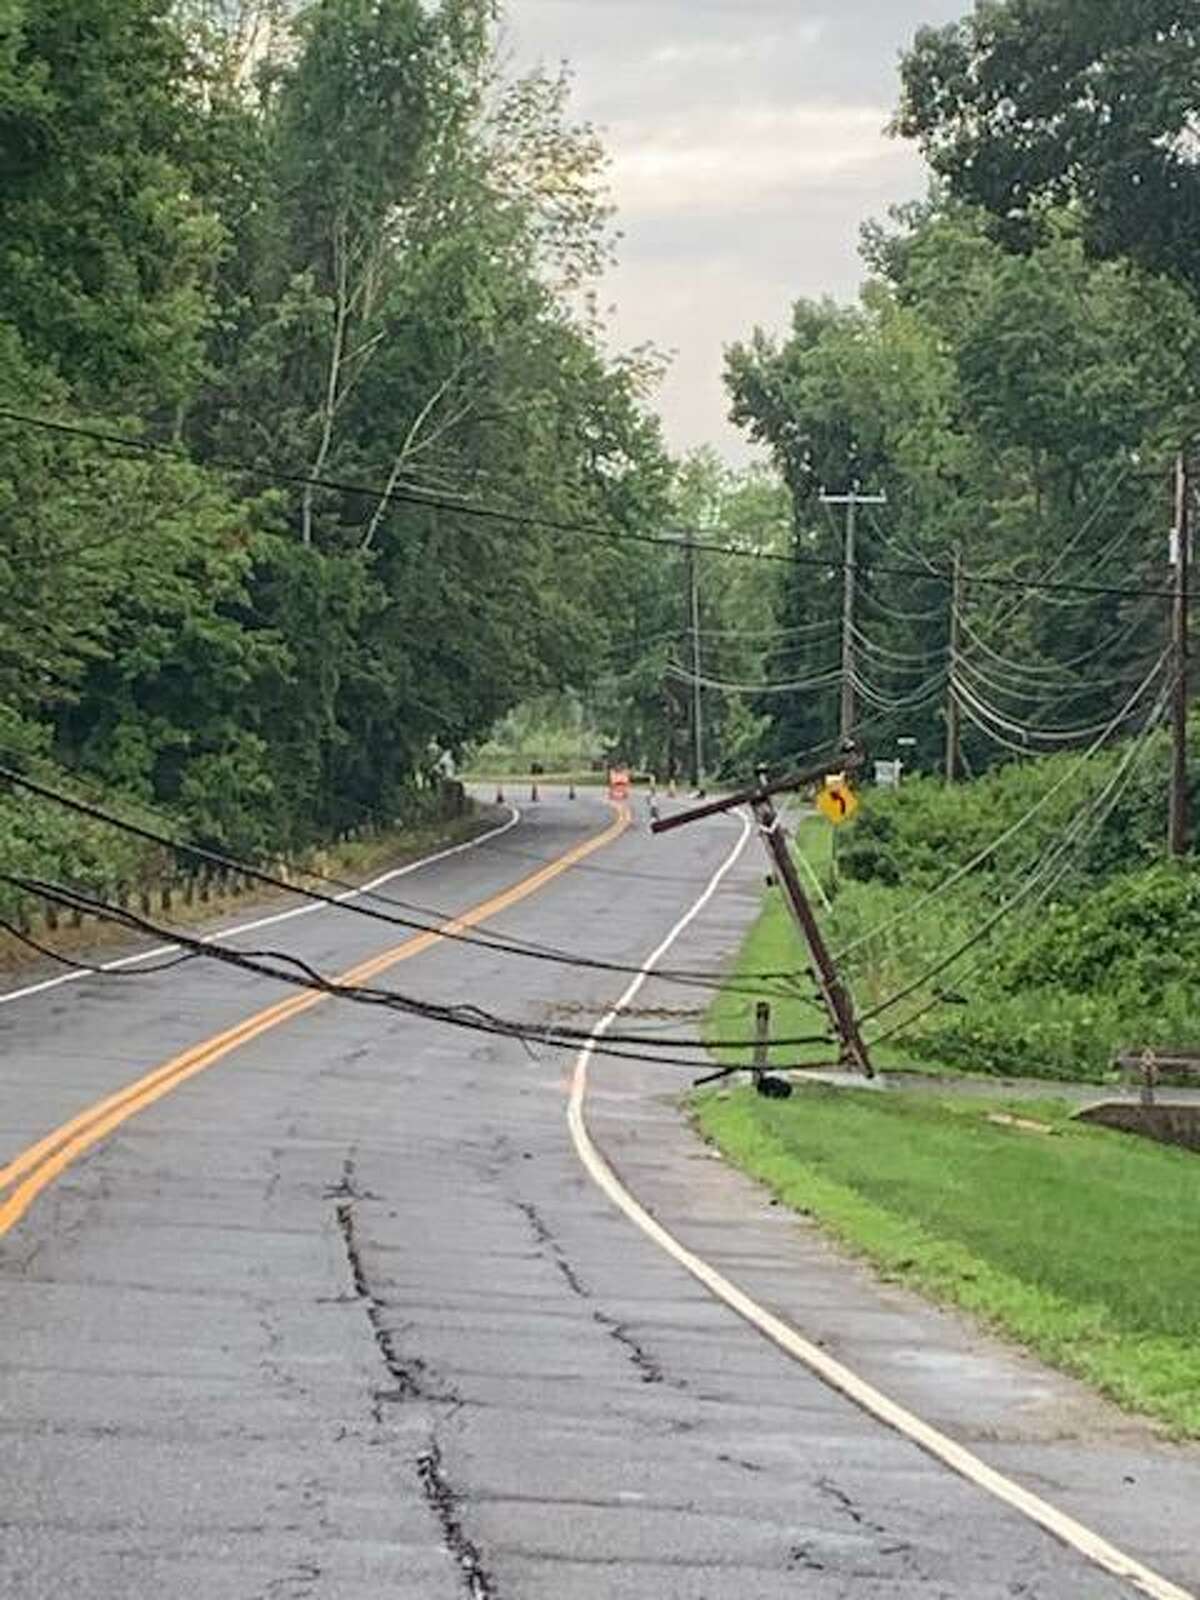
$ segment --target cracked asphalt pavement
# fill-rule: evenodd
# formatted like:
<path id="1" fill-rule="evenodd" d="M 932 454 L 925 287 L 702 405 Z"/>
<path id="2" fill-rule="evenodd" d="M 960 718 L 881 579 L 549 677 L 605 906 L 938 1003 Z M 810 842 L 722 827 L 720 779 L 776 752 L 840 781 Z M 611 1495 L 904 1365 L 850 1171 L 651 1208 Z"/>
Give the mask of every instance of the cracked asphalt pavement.
<path id="1" fill-rule="evenodd" d="M 826 1600 L 1111 1600 L 1134 1593 L 832 1393 L 714 1299 L 613 1208 L 579 1166 L 564 1125 L 571 1056 L 343 1004 L 326 1004 L 256 1038 L 136 1116 L 60 1176 L 0 1244 L 0 1593 L 15 1600 L 144 1600 L 193 1595 L 215 1600 Z M 1076 1387 L 848 1262 L 697 1143 L 675 1106 L 687 1074 L 601 1059 L 592 1064 L 591 1129 L 625 1183 L 690 1247 L 896 1399 L 1180 1585 L 1200 1588 L 1200 1452 L 1169 1445 Z M 88 980 L 0 1007 L 0 1163 L 98 1099 L 289 992 L 265 978 L 196 964 L 151 978 Z M 726 819 L 652 841 L 638 800 L 638 827 L 488 924 L 489 929 L 615 961 L 642 960 L 694 901 L 737 836 Z M 536 1020 L 563 1014 L 598 1017 L 626 985 L 618 974 L 539 965 L 480 948 L 441 944 L 379 980 L 401 989 Z M 548 794 L 505 836 L 426 868 L 388 893 L 456 914 L 503 890 L 611 820 L 598 796 Z M 711 969 L 730 957 L 755 911 L 763 867 L 752 843 L 712 903 L 670 954 L 670 965 Z M 334 973 L 399 941 L 365 918 L 327 911 L 252 935 Z M 655 980 L 639 995 L 640 1028 L 696 1030 L 696 993 Z"/>

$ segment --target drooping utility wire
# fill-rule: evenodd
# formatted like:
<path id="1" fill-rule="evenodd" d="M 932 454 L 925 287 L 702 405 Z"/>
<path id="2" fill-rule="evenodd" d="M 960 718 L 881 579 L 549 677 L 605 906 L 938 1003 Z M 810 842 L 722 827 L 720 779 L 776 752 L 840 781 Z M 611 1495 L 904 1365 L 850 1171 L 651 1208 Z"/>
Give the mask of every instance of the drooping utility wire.
<path id="1" fill-rule="evenodd" d="M 938 570 L 918 548 L 909 544 L 895 533 L 889 534 L 884 531 L 881 518 L 876 509 L 870 502 L 864 502 L 864 506 L 876 537 L 885 548 L 891 550 L 903 560 L 911 561 L 924 570 L 926 575 L 938 576 Z"/>
<path id="2" fill-rule="evenodd" d="M 1095 806 L 1076 818 L 1057 841 L 1043 855 L 1025 882 L 986 919 L 979 929 L 917 978 L 908 983 L 899 991 L 867 1012 L 860 1021 L 865 1025 L 885 1014 L 955 966 L 961 958 L 989 937 L 996 927 L 1029 898 L 1048 871 L 1071 848 Z M 1138 753 L 1140 746 L 1133 745 L 1113 778 L 1102 793 L 1102 800 L 1106 798 Z M 1151 715 L 1148 726 L 1160 720 L 1173 684 L 1173 679 L 1165 688 Z"/>
<path id="3" fill-rule="evenodd" d="M 1152 736 L 1163 725 L 1171 691 L 1176 680 L 1172 677 L 1166 681 L 1162 695 L 1149 715 L 1136 739 L 1136 754 L 1132 765 L 1122 763 L 1126 768 L 1118 786 L 1109 785 L 1110 795 L 1099 809 L 1092 808 L 1092 815 L 1083 831 L 1076 836 L 1077 845 L 1082 846 L 1097 834 L 1118 806 L 1141 769 L 1150 750 Z M 1052 874 L 1034 896 L 1032 904 L 1036 906 L 1043 903 L 1055 890 L 1067 874 L 1079 864 L 1077 854 L 1074 860 L 1068 859 Z"/>
<path id="4" fill-rule="evenodd" d="M 1164 651 L 1147 677 L 1088 750 L 1082 753 L 1053 785 L 1018 818 L 980 851 L 916 901 L 853 940 L 836 954 L 835 959 L 840 964 L 859 949 L 894 929 L 927 907 L 992 858 L 998 850 L 1019 834 L 1060 792 L 1082 772 L 1087 764 L 1128 719 L 1134 709 L 1144 699 L 1166 664 L 1170 652 Z"/>
<path id="5" fill-rule="evenodd" d="M 449 942 L 473 946 L 495 954 L 587 970 L 637 975 L 641 969 L 628 964 L 579 955 L 529 941 L 454 928 L 456 918 L 448 915 L 443 922 L 419 920 L 355 902 L 366 898 L 392 906 L 405 904 L 306 868 L 298 869 L 307 876 L 344 888 L 345 894 L 334 896 L 294 883 L 241 858 L 179 840 L 123 818 L 99 806 L 84 802 L 5 766 L 0 766 L 0 780 L 66 809 L 164 849 L 218 868 L 239 872 L 271 888 L 302 897 L 312 903 L 364 917 L 417 934 L 432 933 Z M 656 976 L 679 986 L 718 990 L 729 986 L 724 975 L 662 968 Z M 799 975 L 793 970 L 742 976 L 736 983 L 758 984 L 793 980 Z"/>
<path id="6" fill-rule="evenodd" d="M 136 453 L 164 456 L 221 471 L 296 488 L 310 487 L 385 504 L 397 504 L 419 509 L 437 510 L 509 526 L 591 537 L 615 543 L 627 542 L 678 550 L 678 539 L 595 523 L 568 522 L 534 513 L 514 511 L 450 497 L 351 482 L 311 474 L 271 469 L 227 458 L 209 457 L 199 462 L 172 446 L 0 407 L 0 419 L 19 426 L 37 428 Z M 1058 592 L 1097 596 L 1176 598 L 1173 590 L 1024 578 L 971 571 L 963 575 L 968 584 L 1030 594 Z M 726 556 L 839 573 L 847 571 L 845 561 L 806 556 L 797 551 L 786 553 L 750 545 L 723 545 L 699 538 L 692 541 L 696 550 Z M 859 572 L 918 578 L 953 585 L 954 571 L 884 564 L 858 567 Z M 1200 592 L 1189 597 L 1200 601 Z"/>
<path id="7" fill-rule="evenodd" d="M 1118 462 L 1113 464 L 1109 482 L 1096 504 L 1079 528 L 1061 547 L 1049 567 L 1043 570 L 1042 578 L 1050 581 L 1080 545 L 1102 516 L 1113 498 L 1128 477 L 1130 469 L 1126 464 Z M 1019 605 L 1004 610 L 996 622 L 1000 628 L 1019 609 Z"/>
<path id="8" fill-rule="evenodd" d="M 195 960 L 195 956 L 188 951 L 153 963 L 142 963 L 137 970 L 103 966 L 68 956 L 41 941 L 8 919 L 0 918 L 0 930 L 36 953 L 75 972 L 101 977 L 129 979 L 158 975 L 178 968 Z"/>
<path id="9" fill-rule="evenodd" d="M 361 886 L 298 861 L 287 861 L 286 871 L 330 886 L 354 897 L 412 912 L 419 917 L 432 917 L 439 923 L 454 921 L 452 912 Z M 599 861 L 575 861 L 570 871 L 610 878 L 625 878 L 644 883 L 694 883 L 693 879 L 677 872 L 641 872 L 633 867 L 602 866 Z M 472 839 L 472 850 L 511 857 L 520 861 L 532 861 L 544 868 L 554 865 L 555 856 L 541 856 L 533 850 L 521 850 L 484 837 Z M 34 758 L 45 760 L 38 752 L 0 742 L 0 756 L 20 763 Z M 139 797 L 138 808 L 172 826 L 180 820 L 168 811 Z M 99 785 L 75 768 L 61 768 L 74 785 L 97 794 Z M 530 940 L 532 949 L 555 949 L 551 946 L 541 946 Z M 290 881 L 290 890 L 298 894 L 303 892 Z"/>
<path id="10" fill-rule="evenodd" d="M 1106 720 L 1086 727 L 1066 728 L 1041 728 L 1009 718 L 982 700 L 973 690 L 969 682 L 956 673 L 951 680 L 952 690 L 965 708 L 969 706 L 980 716 L 1030 745 L 1047 744 L 1066 744 L 1092 738 L 1109 726 Z"/>
<path id="11" fill-rule="evenodd" d="M 759 695 L 779 695 L 818 690 L 837 686 L 841 679 L 841 667 L 832 668 L 817 676 L 783 682 L 765 683 L 752 683 L 734 682 L 712 678 L 704 675 L 698 676 L 675 664 L 668 664 L 666 669 L 668 676 L 692 685 L 697 684 L 703 689 L 732 693 Z"/>
<path id="12" fill-rule="evenodd" d="M 1106 801 L 1102 790 L 1084 815 L 1087 826 L 1079 831 L 1073 831 L 1073 845 L 1081 846 L 1100 829 L 1120 801 L 1140 766 L 1151 734 L 1161 722 L 1166 699 L 1162 699 L 1147 720 L 1137 742 L 1137 759 L 1124 773 L 1118 786 L 1108 785 L 1112 792 Z M 1030 897 L 1031 908 L 1043 903 L 1077 862 L 1069 854 L 1056 863 L 1044 852 L 1034 867 L 1032 878 L 1041 880 Z M 944 995 L 937 993 L 914 1013 L 872 1040 L 872 1046 L 888 1042 L 907 1032 L 932 1011 L 945 1003 Z M 989 948 L 966 971 L 957 973 L 956 982 L 959 988 L 996 959 L 994 950 Z"/>
<path id="13" fill-rule="evenodd" d="M 728 640 L 735 641 L 757 641 L 816 636 L 835 633 L 840 630 L 840 619 L 830 618 L 805 624 L 782 626 L 769 629 L 701 629 L 702 639 L 714 641 Z"/>
<path id="14" fill-rule="evenodd" d="M 1059 674 L 1087 664 L 1103 654 L 1120 650 L 1136 634 L 1145 628 L 1147 619 L 1138 616 L 1116 634 L 1107 636 L 1084 652 L 1064 661 L 1048 661 L 1044 664 L 1023 663 L 1001 653 L 983 639 L 960 611 L 957 615 L 958 627 L 962 636 L 1009 675 L 1036 681 L 1046 677 L 1054 678 Z"/>
<path id="15" fill-rule="evenodd" d="M 990 663 L 983 667 L 963 652 L 956 657 L 955 671 L 966 674 L 980 693 L 989 692 L 1005 698 L 1043 707 L 1047 705 L 1108 689 L 1117 689 L 1135 682 L 1145 662 L 1131 666 L 1122 673 L 1102 678 L 1095 678 L 1079 675 L 1055 679 L 1023 680 L 1008 676 L 1007 670 Z"/>
<path id="16" fill-rule="evenodd" d="M 956 697 L 959 709 L 970 724 L 991 743 L 1013 754 L 1024 757 L 1038 757 L 1054 753 L 1053 751 L 1033 749 L 1028 742 L 1019 742 L 999 732 L 978 715 L 968 702 Z"/>
<path id="17" fill-rule="evenodd" d="M 881 645 L 874 641 L 857 625 L 851 622 L 850 633 L 856 647 L 871 655 L 877 656 L 883 660 L 895 662 L 900 667 L 913 667 L 926 670 L 934 661 L 945 658 L 949 652 L 948 644 L 943 643 L 918 652 L 900 651 Z"/>
<path id="18" fill-rule="evenodd" d="M 898 696 L 886 694 L 855 670 L 849 676 L 857 693 L 869 704 L 879 711 L 895 714 L 921 709 L 943 694 L 947 675 L 943 672 L 928 680 L 911 694 Z"/>
<path id="19" fill-rule="evenodd" d="M 983 704 L 990 708 L 1000 705 L 1003 711 L 1022 724 L 1021 738 L 1028 736 L 1029 745 L 1057 742 L 1066 745 L 1089 737 L 1092 729 L 1101 727 L 1101 722 L 1064 728 L 1059 720 L 1065 716 L 1065 709 L 1083 703 L 1093 703 L 1097 694 L 1127 691 L 1144 669 L 1144 661 L 1134 669 L 1118 677 L 1102 679 L 1091 683 L 1080 681 L 1054 689 L 1045 685 L 1040 693 L 1010 688 L 983 677 L 960 659 L 955 674 L 955 692 L 961 709 L 965 697 L 957 691 L 964 687 L 974 696 L 977 708 Z M 1020 710 L 1013 710 L 1013 702 L 1020 702 Z"/>
<path id="20" fill-rule="evenodd" d="M 577 1048 L 592 1041 L 592 1031 L 560 1024 L 536 1026 L 501 1017 L 472 1004 L 449 1005 L 423 1000 L 397 991 L 330 979 L 292 952 L 271 950 L 244 951 L 215 940 L 202 940 L 165 927 L 144 916 L 84 892 L 42 880 L 0 871 L 0 881 L 17 890 L 69 909 L 102 917 L 130 930 L 173 941 L 187 953 L 334 998 L 383 1007 L 422 1019 L 478 1032 L 515 1039 L 530 1046 Z M 669 1050 L 706 1050 L 720 1053 L 749 1050 L 754 1041 L 693 1038 L 662 1040 L 645 1034 L 608 1034 L 604 1053 L 653 1065 L 703 1070 L 711 1063 L 703 1059 L 678 1057 L 664 1053 Z M 774 1041 L 782 1048 L 800 1048 L 830 1042 L 827 1033 Z"/>
<path id="21" fill-rule="evenodd" d="M 340 890 L 348 899 L 365 900 L 432 919 L 437 926 L 455 921 L 454 913 L 364 886 L 304 863 L 292 861 L 284 863 L 284 870 Z M 591 861 L 574 862 L 571 872 L 638 881 L 689 885 L 693 879 L 680 875 L 618 868 Z M 487 838 L 474 841 L 474 850 L 509 856 L 545 866 L 554 864 L 555 858 L 497 843 Z M 655 974 L 704 988 L 723 988 L 729 985 L 717 975 L 659 967 Z M 509 935 L 503 942 L 560 955 L 570 955 L 559 948 Z M 0 756 L 19 761 L 43 757 L 27 749 L 0 743 Z M 179 819 L 161 808 L 139 799 L 138 808 L 173 826 Z M 794 972 L 747 974 L 748 980 L 765 982 L 793 981 Z M 304 898 L 304 890 L 290 878 L 283 879 L 289 892 Z M 74 784 L 89 787 L 87 777 L 72 769 L 69 776 Z M 231 861 L 237 861 L 237 870 L 244 870 L 241 861 L 225 851 Z M 48 954 L 58 959 L 57 952 L 46 950 Z"/>
<path id="22" fill-rule="evenodd" d="M 899 609 L 884 601 L 865 583 L 858 587 L 857 598 L 859 602 L 866 601 L 872 605 L 889 621 L 911 626 L 919 626 L 938 621 L 944 621 L 946 617 L 945 605 L 941 604 L 927 611 L 910 611 Z M 870 576 L 870 571 L 863 575 Z"/>
<path id="23" fill-rule="evenodd" d="M 1087 556 L 1086 565 L 1089 570 L 1098 572 L 1104 570 L 1120 549 L 1124 547 L 1140 528 L 1140 522 L 1135 519 L 1117 532 L 1108 543 L 1093 555 Z M 1065 610 L 1079 607 L 1087 602 L 1067 596 L 1057 596 L 1050 592 L 1044 597 L 1043 604 L 1058 610 Z"/>

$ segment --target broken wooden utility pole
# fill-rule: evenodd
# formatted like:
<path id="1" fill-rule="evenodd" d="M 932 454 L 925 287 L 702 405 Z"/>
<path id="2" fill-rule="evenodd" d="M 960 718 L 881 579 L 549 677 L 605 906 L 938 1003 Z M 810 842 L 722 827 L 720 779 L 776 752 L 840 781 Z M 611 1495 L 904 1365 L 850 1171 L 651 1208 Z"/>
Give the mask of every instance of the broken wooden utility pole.
<path id="1" fill-rule="evenodd" d="M 857 747 L 829 763 L 769 782 L 762 776 L 758 785 L 653 823 L 651 831 L 659 835 L 713 815 L 749 805 L 758 822 L 761 836 L 790 911 L 810 953 L 811 967 L 835 1035 L 840 1044 L 839 1064 L 855 1068 L 870 1078 L 876 1076 L 859 1025 L 851 996 L 842 981 L 817 918 L 804 891 L 783 825 L 772 801 L 776 795 L 793 792 L 837 773 L 856 771 L 864 764 L 864 754 Z"/>
<path id="2" fill-rule="evenodd" d="M 1191 839 L 1188 774 L 1189 644 L 1189 586 L 1191 558 L 1191 491 L 1189 455 L 1186 449 L 1180 452 L 1176 467 L 1176 511 L 1172 547 L 1174 571 L 1174 590 L 1172 620 L 1172 762 L 1169 815 L 1169 851 L 1174 858 L 1183 858 L 1189 853 Z"/>

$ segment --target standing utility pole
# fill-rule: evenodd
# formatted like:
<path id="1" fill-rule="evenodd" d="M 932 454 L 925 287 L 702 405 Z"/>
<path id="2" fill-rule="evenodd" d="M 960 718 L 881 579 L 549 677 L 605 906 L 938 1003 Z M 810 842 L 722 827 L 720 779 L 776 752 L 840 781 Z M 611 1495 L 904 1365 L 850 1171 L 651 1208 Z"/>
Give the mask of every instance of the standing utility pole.
<path id="1" fill-rule="evenodd" d="M 699 588 L 695 539 L 690 534 L 686 541 L 690 595 L 690 628 L 692 643 L 692 666 L 693 688 L 692 714 L 693 732 L 693 775 L 695 788 L 700 791 L 703 787 L 704 770 L 703 751 L 702 688 L 701 679 L 702 667 Z"/>
<path id="2" fill-rule="evenodd" d="M 946 714 L 946 740 L 945 769 L 946 781 L 951 784 L 957 782 L 961 767 L 961 720 L 955 680 L 961 649 L 961 631 L 965 592 L 961 547 L 956 546 L 954 551 L 948 662 L 948 692 Z"/>
<path id="3" fill-rule="evenodd" d="M 846 510 L 846 527 L 843 569 L 844 573 L 843 606 L 842 667 L 840 733 L 843 740 L 851 738 L 857 722 L 857 709 L 853 678 L 856 581 L 857 510 L 860 505 L 887 505 L 887 495 L 863 495 L 856 481 L 847 495 L 821 494 L 821 503 L 827 506 L 844 506 Z"/>
<path id="4" fill-rule="evenodd" d="M 1172 699 L 1172 734 L 1173 744 L 1169 820 L 1169 848 L 1172 856 L 1179 858 L 1187 855 L 1190 847 L 1190 828 L 1188 782 L 1189 632 L 1189 588 L 1191 548 L 1191 486 L 1188 454 L 1185 449 L 1179 454 L 1176 470 L 1176 513 L 1172 552 L 1175 574 L 1172 633 L 1174 681 Z"/>

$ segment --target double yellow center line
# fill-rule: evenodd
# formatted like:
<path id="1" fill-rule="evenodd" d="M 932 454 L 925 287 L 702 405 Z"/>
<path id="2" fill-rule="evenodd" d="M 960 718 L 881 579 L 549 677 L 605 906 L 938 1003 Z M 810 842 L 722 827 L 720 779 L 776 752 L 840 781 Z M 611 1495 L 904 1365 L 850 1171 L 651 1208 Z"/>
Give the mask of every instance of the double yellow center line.
<path id="1" fill-rule="evenodd" d="M 33 1145 L 0 1170 L 0 1238 L 22 1218 L 38 1195 L 75 1161 L 121 1125 L 237 1049 L 332 998 L 322 993 L 304 992 L 280 1002 L 186 1050 L 124 1088 L 79 1113 Z M 530 876 L 438 928 L 418 935 L 341 974 L 337 981 L 348 986 L 366 983 L 389 969 L 432 948 L 445 938 L 470 930 L 533 895 L 574 866 L 617 839 L 630 826 L 630 810 L 622 806 L 610 827 L 571 849 Z"/>

